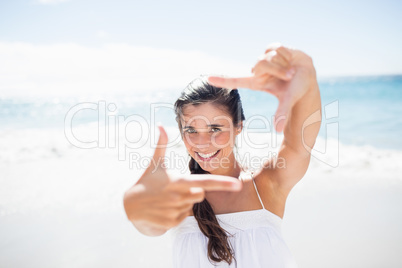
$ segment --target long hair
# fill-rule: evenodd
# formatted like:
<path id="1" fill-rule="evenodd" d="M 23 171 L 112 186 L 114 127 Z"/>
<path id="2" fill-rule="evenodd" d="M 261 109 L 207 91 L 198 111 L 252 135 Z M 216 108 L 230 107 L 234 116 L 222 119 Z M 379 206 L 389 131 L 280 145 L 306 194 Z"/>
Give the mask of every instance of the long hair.
<path id="1" fill-rule="evenodd" d="M 175 103 L 176 120 L 182 133 L 182 122 L 183 108 L 187 105 L 198 105 L 211 102 L 225 109 L 231 117 L 234 126 L 245 120 L 240 97 L 237 89 L 231 90 L 210 85 L 207 81 L 206 76 L 201 76 L 190 83 L 183 91 Z M 193 213 L 198 223 L 200 230 L 208 239 L 208 257 L 210 261 L 219 262 L 224 261 L 231 264 L 234 259 L 234 253 L 231 245 L 228 239 L 228 233 L 220 226 L 215 214 L 209 202 L 205 198 L 202 202 L 194 204 L 193 209 Z M 189 163 L 189 169 L 192 174 L 208 174 L 210 173 L 202 169 L 192 156 Z"/>

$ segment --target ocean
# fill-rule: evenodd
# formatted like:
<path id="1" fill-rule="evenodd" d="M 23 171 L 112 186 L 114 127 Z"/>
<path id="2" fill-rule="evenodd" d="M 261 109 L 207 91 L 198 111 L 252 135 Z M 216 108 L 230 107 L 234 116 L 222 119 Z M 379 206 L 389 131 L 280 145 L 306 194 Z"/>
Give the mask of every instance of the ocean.
<path id="1" fill-rule="evenodd" d="M 402 149 L 402 141 L 400 137 L 402 129 L 402 75 L 396 76 L 344 77 L 323 79 L 319 82 L 322 101 L 323 113 L 326 107 L 331 109 L 333 114 L 329 119 L 324 112 L 322 124 L 319 135 L 325 137 L 339 138 L 341 143 L 362 146 L 366 145 L 378 148 L 397 149 Z M 150 123 L 153 116 L 154 122 L 161 122 L 167 127 L 177 127 L 172 105 L 179 95 L 180 89 L 176 91 L 170 89 L 165 92 L 151 92 L 147 95 L 142 92 L 116 96 L 73 96 L 65 98 L 53 97 L 21 98 L 14 98 L 0 97 L 0 130 L 29 129 L 63 128 L 66 116 L 71 108 L 83 103 L 114 105 L 117 110 L 112 113 L 105 109 L 107 115 L 121 116 L 128 117 L 134 115 L 140 116 Z M 260 128 L 265 126 L 261 120 L 255 120 L 255 115 L 264 116 L 269 122 L 274 113 L 278 103 L 275 97 L 267 93 L 243 89 L 239 89 L 247 121 L 254 117 L 251 127 Z M 73 124 L 80 125 L 97 122 L 99 115 L 98 109 L 89 109 L 81 111 L 75 115 Z M 339 133 L 326 133 L 326 122 L 338 123 Z M 268 130 L 273 132 L 272 127 Z"/>
<path id="2" fill-rule="evenodd" d="M 78 96 L 61 97 L 56 94 L 38 97 L 14 97 L 0 96 L 0 267 L 171 267 L 169 235 L 156 238 L 145 237 L 133 228 L 125 217 L 122 202 L 124 191 L 135 183 L 149 162 L 158 133 L 155 124 L 160 121 L 167 130 L 171 143 L 166 155 L 178 155 L 182 158 L 170 157 L 170 173 L 178 175 L 187 172 L 186 152 L 179 135 L 172 106 L 181 89 L 163 89 L 157 92 L 136 91 L 130 94 L 118 95 Z M 288 198 L 283 227 L 284 235 L 300 267 L 402 267 L 402 233 L 402 168 L 398 164 L 402 159 L 402 75 L 392 76 L 348 77 L 328 78 L 319 80 L 323 111 L 323 119 L 312 159 L 306 175 L 295 187 Z M 277 149 L 283 136 L 274 132 L 270 123 L 278 103 L 274 97 L 266 93 L 239 88 L 248 127 L 239 141 L 239 152 L 265 157 L 269 151 Z M 250 146 L 248 139 L 263 147 Z"/>

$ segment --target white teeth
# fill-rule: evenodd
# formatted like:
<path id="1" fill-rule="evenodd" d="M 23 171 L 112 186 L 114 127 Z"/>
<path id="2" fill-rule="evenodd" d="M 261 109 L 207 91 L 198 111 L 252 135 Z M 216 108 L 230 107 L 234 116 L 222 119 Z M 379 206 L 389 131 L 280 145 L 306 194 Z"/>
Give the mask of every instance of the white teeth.
<path id="1" fill-rule="evenodd" d="M 212 156 L 218 152 L 216 150 L 215 152 L 207 154 L 202 154 L 204 153 L 196 152 L 203 158 L 208 158 Z"/>

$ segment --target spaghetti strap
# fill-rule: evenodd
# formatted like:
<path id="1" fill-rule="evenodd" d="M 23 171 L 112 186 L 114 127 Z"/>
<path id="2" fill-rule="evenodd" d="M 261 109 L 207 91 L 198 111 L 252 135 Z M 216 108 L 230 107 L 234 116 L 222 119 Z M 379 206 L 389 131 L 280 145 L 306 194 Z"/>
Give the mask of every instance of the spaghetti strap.
<path id="1" fill-rule="evenodd" d="M 264 205 L 262 201 L 257 188 L 255 183 L 253 173 L 251 173 L 251 175 L 254 186 L 255 189 L 258 197 L 263 209 L 265 209 Z"/>

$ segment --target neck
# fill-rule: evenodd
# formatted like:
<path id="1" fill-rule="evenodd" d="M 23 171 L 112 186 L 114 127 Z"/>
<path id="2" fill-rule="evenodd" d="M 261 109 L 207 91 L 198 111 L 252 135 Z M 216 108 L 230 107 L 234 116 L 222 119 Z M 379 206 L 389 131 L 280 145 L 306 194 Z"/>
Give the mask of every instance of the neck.
<path id="1" fill-rule="evenodd" d="M 228 162 L 230 163 L 226 163 L 219 168 L 212 171 L 209 173 L 216 175 L 220 175 L 229 176 L 233 177 L 238 178 L 242 169 L 240 165 L 236 160 L 233 153 L 229 156 L 230 161 Z"/>

